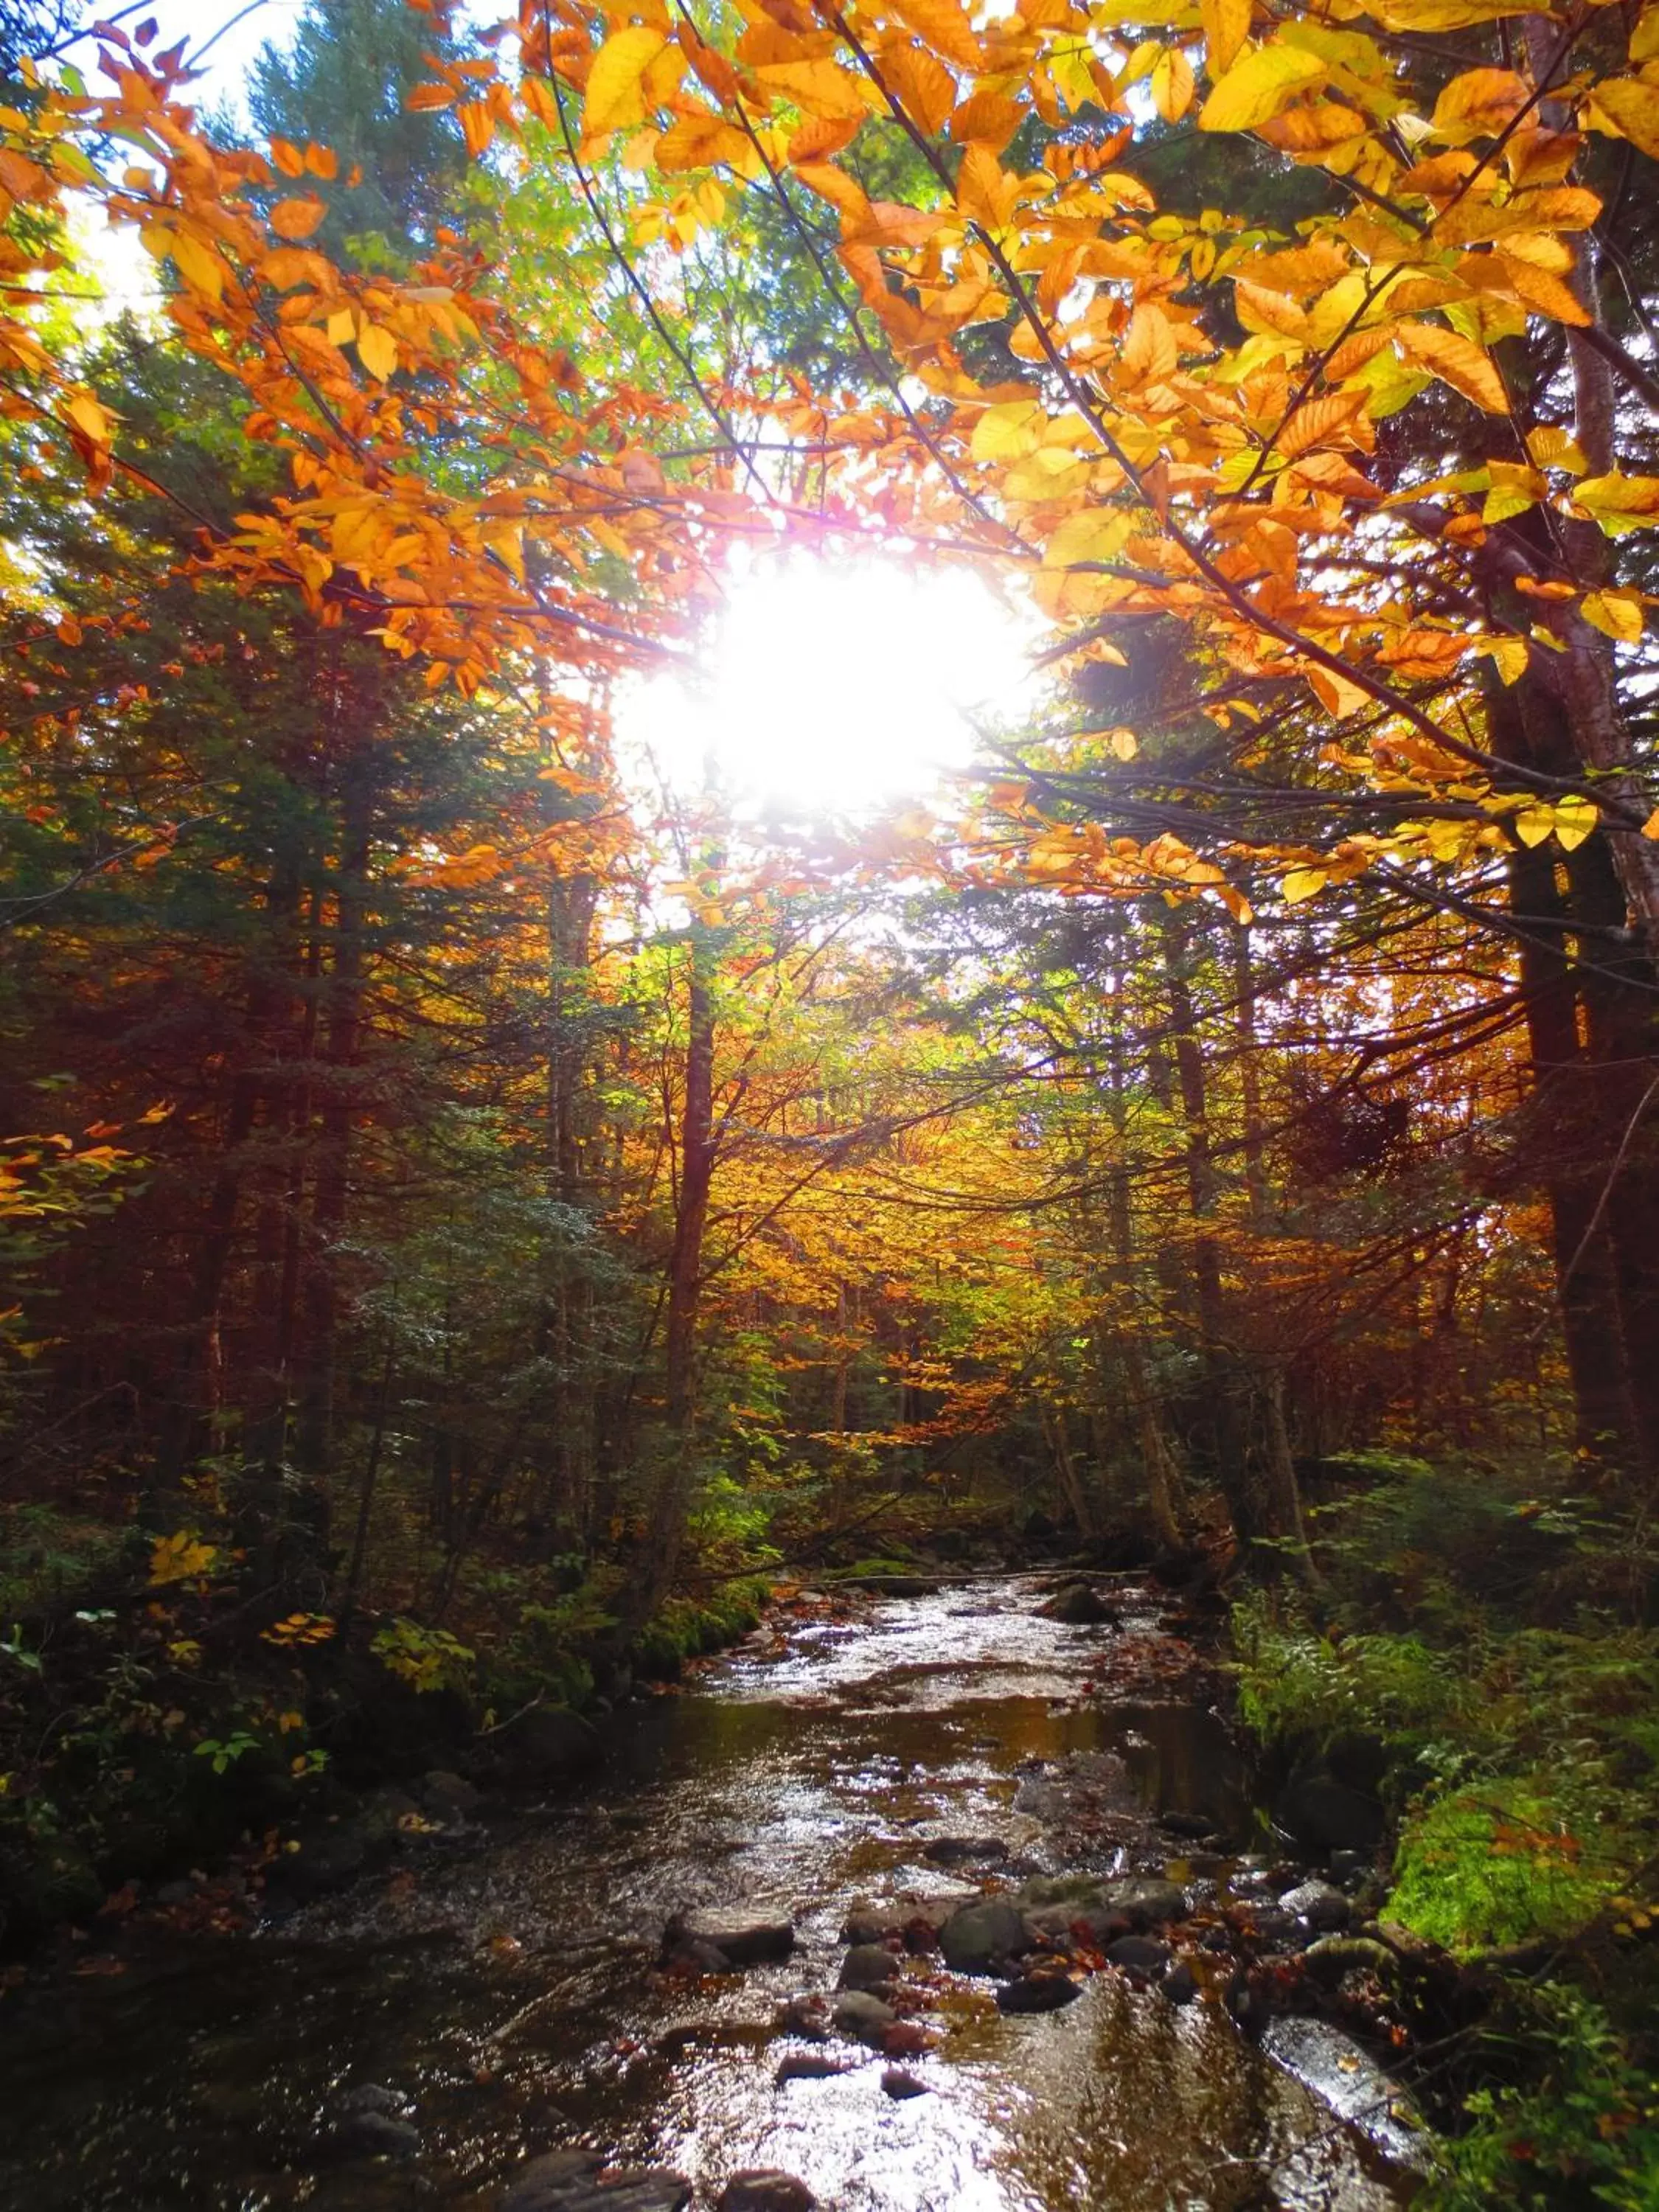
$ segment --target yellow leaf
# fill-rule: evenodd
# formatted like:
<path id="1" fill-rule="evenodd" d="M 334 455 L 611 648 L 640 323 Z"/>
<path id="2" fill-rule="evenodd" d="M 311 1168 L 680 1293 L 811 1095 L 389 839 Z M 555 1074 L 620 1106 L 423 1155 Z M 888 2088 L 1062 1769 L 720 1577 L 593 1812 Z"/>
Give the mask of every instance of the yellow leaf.
<path id="1" fill-rule="evenodd" d="M 1457 332 L 1426 324 L 1407 322 L 1398 326 L 1395 335 L 1403 351 L 1432 371 L 1437 377 L 1486 411 L 1508 414 L 1507 396 L 1496 368 L 1482 348 Z"/>
<path id="2" fill-rule="evenodd" d="M 1217 131 L 1249 131 L 1270 119 L 1300 93 L 1327 78 L 1327 64 L 1316 56 L 1274 43 L 1244 52 L 1214 85 L 1199 116 L 1200 128 Z"/>
<path id="3" fill-rule="evenodd" d="M 357 319 L 356 311 L 349 307 L 335 311 L 329 316 L 325 327 L 327 337 L 331 343 L 340 347 L 351 342 L 356 333 Z"/>
<path id="4" fill-rule="evenodd" d="M 188 234 L 177 234 L 172 242 L 172 256 L 181 276 L 191 289 L 217 301 L 222 296 L 224 269 L 216 254 L 207 245 Z"/>
<path id="5" fill-rule="evenodd" d="M 1220 78 L 1231 66 L 1248 34 L 1252 12 L 1252 0 L 1200 0 L 1200 18 L 1206 40 L 1208 71 L 1212 81 Z"/>
<path id="6" fill-rule="evenodd" d="M 1479 640 L 1473 649 L 1477 653 L 1492 659 L 1503 684 L 1507 687 L 1514 683 L 1526 672 L 1529 656 L 1526 639 L 1510 635 Z"/>
<path id="7" fill-rule="evenodd" d="M 1598 810 L 1593 802 L 1580 795 L 1571 795 L 1558 802 L 1553 810 L 1555 835 L 1565 850 L 1572 851 L 1595 832 L 1599 818 Z"/>
<path id="8" fill-rule="evenodd" d="M 66 404 L 65 413 L 68 419 L 93 445 L 107 446 L 112 439 L 112 419 L 108 411 L 89 394 L 82 393 L 72 396 Z"/>
<path id="9" fill-rule="evenodd" d="M 860 81 L 828 58 L 769 64 L 759 67 L 755 73 L 768 87 L 782 93 L 809 115 L 828 118 L 863 119 L 871 111 Z"/>
<path id="10" fill-rule="evenodd" d="M 273 164 L 282 174 L 289 178 L 297 178 L 304 175 L 305 163 L 303 152 L 290 141 L 280 137 L 272 137 L 269 142 Z"/>
<path id="11" fill-rule="evenodd" d="M 293 242 L 311 235 L 323 222 L 327 211 L 325 204 L 317 197 L 307 196 L 287 198 L 279 202 L 272 208 L 269 219 L 271 228 L 283 239 Z"/>
<path id="12" fill-rule="evenodd" d="M 1476 136 L 1497 134 L 1525 106 L 1529 95 L 1526 83 L 1512 70 L 1482 67 L 1462 73 L 1443 88 L 1436 103 L 1432 121 L 1435 135 L 1458 145 Z"/>
<path id="13" fill-rule="evenodd" d="M 1343 718 L 1361 710 L 1372 703 L 1369 694 L 1350 680 L 1322 667 L 1310 667 L 1308 672 L 1309 682 L 1316 695 L 1330 713 Z"/>
<path id="14" fill-rule="evenodd" d="M 892 12 L 929 47 L 964 69 L 976 70 L 983 64 L 983 56 L 967 11 L 957 0 L 893 0 Z"/>
<path id="15" fill-rule="evenodd" d="M 1019 459 L 1035 450 L 1039 442 L 1046 417 L 1040 401 L 1017 400 L 993 406 L 981 414 L 975 426 L 970 449 L 972 459 L 980 462 Z"/>
<path id="16" fill-rule="evenodd" d="M 619 31 L 605 40 L 594 58 L 586 82 L 583 115 L 584 131 L 592 137 L 641 123 L 645 114 L 641 82 L 647 68 L 669 43 L 665 32 L 651 27 L 633 27 Z"/>
<path id="17" fill-rule="evenodd" d="M 1638 78 L 1614 78 L 1598 82 L 1594 90 L 1589 117 L 1593 126 L 1626 138 L 1650 157 L 1659 158 L 1659 87 Z"/>
<path id="18" fill-rule="evenodd" d="M 392 334 L 382 325 L 367 322 L 358 333 L 357 348 L 359 360 L 372 376 L 383 382 L 391 377 L 398 365 L 398 348 Z"/>
<path id="19" fill-rule="evenodd" d="M 1194 95 L 1194 76 L 1188 57 L 1178 48 L 1164 49 L 1152 72 L 1151 88 L 1153 103 L 1161 117 L 1168 123 L 1176 123 L 1188 111 Z"/>
<path id="20" fill-rule="evenodd" d="M 1640 834 L 1644 836 L 1659 842 L 1659 808 L 1656 808 L 1644 823 Z"/>
<path id="21" fill-rule="evenodd" d="M 1572 495 L 1573 505 L 1597 522 L 1607 535 L 1617 536 L 1652 526 L 1659 512 L 1659 477 L 1613 473 L 1584 479 L 1575 487 Z"/>
<path id="22" fill-rule="evenodd" d="M 1178 366 L 1178 354 L 1173 329 L 1160 307 L 1148 301 L 1134 310 L 1119 355 L 1118 368 L 1127 384 L 1163 380 L 1174 373 Z"/>
<path id="23" fill-rule="evenodd" d="M 981 90 L 951 114 L 949 126 L 951 137 L 962 144 L 979 140 L 999 151 L 1006 145 L 1024 118 L 1024 112 L 1016 101 L 994 91 Z"/>
<path id="24" fill-rule="evenodd" d="M 957 97 L 957 82 L 936 56 L 908 42 L 890 41 L 882 54 L 883 74 L 909 116 L 930 136 L 938 132 L 949 118 Z"/>
<path id="25" fill-rule="evenodd" d="M 1290 871 L 1282 880 L 1281 893 L 1286 903 L 1299 903 L 1311 898 L 1324 888 L 1328 879 L 1328 872 L 1321 868 L 1304 867 Z"/>
<path id="26" fill-rule="evenodd" d="M 1632 590 L 1606 590 L 1587 593 L 1580 608 L 1585 620 L 1601 633 L 1620 642 L 1637 642 L 1643 635 L 1644 620 L 1640 594 Z"/>
<path id="27" fill-rule="evenodd" d="M 1119 555 L 1135 526 L 1133 514 L 1092 507 L 1066 515 L 1050 538 L 1042 562 L 1045 568 L 1062 568 L 1081 562 L 1111 561 Z"/>
<path id="28" fill-rule="evenodd" d="M 1547 804 L 1540 803 L 1526 807 L 1513 817 L 1512 825 L 1522 843 L 1530 848 L 1540 845 L 1550 836 L 1555 828 L 1554 811 Z"/>

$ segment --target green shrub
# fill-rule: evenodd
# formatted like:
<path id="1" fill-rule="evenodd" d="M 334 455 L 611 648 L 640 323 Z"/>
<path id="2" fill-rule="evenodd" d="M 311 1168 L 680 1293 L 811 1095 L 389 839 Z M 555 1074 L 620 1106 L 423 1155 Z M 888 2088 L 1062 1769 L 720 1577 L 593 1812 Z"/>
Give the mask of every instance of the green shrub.
<path id="1" fill-rule="evenodd" d="M 1638 2059 L 1601 2006 L 1572 1986 L 1553 1983 L 1513 1990 L 1492 2051 L 1493 2063 L 1524 2071 L 1525 2080 L 1475 2091 L 1468 2100 L 1469 2130 L 1441 2146 L 1440 2169 L 1419 2202 L 1419 2212 L 1652 2212 L 1659 2203 L 1659 2078 Z"/>
<path id="2" fill-rule="evenodd" d="M 1616 1831 L 1610 1836 L 1581 1790 L 1573 1807 L 1571 1774 L 1566 1793 L 1534 1778 L 1502 1778 L 1432 1798 L 1407 1820 L 1398 1848 L 1389 1910 L 1392 1918 L 1456 1951 L 1566 1935 L 1591 1917 L 1617 1889 L 1627 1859 Z"/>

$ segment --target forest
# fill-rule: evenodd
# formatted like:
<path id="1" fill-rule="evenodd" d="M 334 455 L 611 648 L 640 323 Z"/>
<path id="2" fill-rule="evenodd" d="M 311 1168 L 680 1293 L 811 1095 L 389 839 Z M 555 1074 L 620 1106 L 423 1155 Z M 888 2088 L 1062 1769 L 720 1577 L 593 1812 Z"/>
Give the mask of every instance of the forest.
<path id="1" fill-rule="evenodd" d="M 689 1744 L 751 1655 L 815 1636 L 951 1638 L 975 1587 L 1050 1619 L 1099 1739 L 1010 1735 L 983 1786 L 1018 1809 L 1020 1757 L 1097 1780 L 1116 1699 L 1216 1708 L 1227 1741 L 1165 1822 L 1023 1870 L 1186 1882 L 1182 1912 L 1046 1929 L 1032 1889 L 1005 2014 L 1123 1986 L 1256 2050 L 1305 2014 L 1411 2102 L 1413 2143 L 1382 2181 L 1145 2169 L 975 2195 L 939 2166 L 726 2189 L 728 2212 L 979 2206 L 1659 2207 L 1659 657 L 1658 0 L 308 0 L 291 12 L 0 1 L 0 2030 L 148 1988 L 163 1942 L 256 1946 L 287 1878 L 291 1942 L 371 1883 L 439 1885 L 448 1782 L 486 1856 L 532 1796 L 611 1789 L 605 1747 L 671 1723 Z M 386 2106 L 316 2183 L 222 2172 L 172 2120 L 168 2174 L 118 2197 L 0 2151 L 0 2191 L 21 2206 L 403 2205 L 412 2124 Z M 449 2120 L 442 2203 L 656 2212 L 598 2163 L 674 2164 L 663 2096 L 511 2138 L 557 2162 L 499 2197 L 506 2162 Z M 954 1998 L 928 1984 L 881 2032 L 929 2098 L 884 2083 L 894 2128 L 946 2109 Z M 714 1985 L 739 1960 L 669 1924 L 665 1987 Z M 1251 1919 L 1246 1875 L 1301 1887 Z M 1306 1876 L 1337 1900 L 1291 1939 Z"/>

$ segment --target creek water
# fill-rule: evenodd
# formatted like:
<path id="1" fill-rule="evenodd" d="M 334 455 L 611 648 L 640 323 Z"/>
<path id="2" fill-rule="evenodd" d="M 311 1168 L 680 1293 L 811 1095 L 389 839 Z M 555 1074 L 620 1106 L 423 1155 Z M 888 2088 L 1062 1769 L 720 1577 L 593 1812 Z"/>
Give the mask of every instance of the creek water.
<path id="1" fill-rule="evenodd" d="M 1013 1577 L 875 1603 L 855 1622 L 811 1621 L 713 1664 L 684 1694 L 637 1705 L 613 1719 L 605 1767 L 581 1795 L 454 1845 L 436 1838 L 404 1865 L 261 1931 L 139 1943 L 119 1975 L 71 1975 L 0 2003 L 0 2203 L 9 2212 L 392 2212 L 418 2206 L 488 2212 L 525 2157 L 572 2143 L 690 2175 L 707 2205 L 732 2170 L 769 2165 L 800 2175 L 836 2212 L 1386 2212 L 1407 2193 L 1363 2138 L 1243 2036 L 1218 2003 L 1173 2004 L 1105 1972 L 1061 2014 L 1003 2018 L 969 1983 L 946 1991 L 933 2021 L 949 2031 L 939 2051 L 903 2062 L 929 2093 L 897 2101 L 884 2092 L 879 2057 L 842 2045 L 849 2072 L 778 2083 L 780 2002 L 794 1990 L 834 1988 L 848 1905 L 859 1895 L 951 1883 L 924 1855 L 930 1837 L 994 1834 L 1038 1869 L 1075 1861 L 1028 1811 L 1033 1779 L 1077 1753 L 1103 1753 L 1145 1809 L 1201 1813 L 1240 1836 L 1244 1781 L 1220 1718 L 1195 1697 L 1115 1702 L 1079 1694 L 1121 1634 L 1157 1627 L 1154 1595 L 1129 1593 L 1122 1627 L 1067 1627 L 1037 1615 L 1037 1588 Z M 797 1921 L 796 1955 L 743 1975 L 677 1983 L 657 1971 L 662 1923 L 681 1905 L 777 1903 Z M 326 2157 L 319 2142 L 343 2094 L 372 2082 L 405 2096 L 421 2148 L 406 2160 Z"/>

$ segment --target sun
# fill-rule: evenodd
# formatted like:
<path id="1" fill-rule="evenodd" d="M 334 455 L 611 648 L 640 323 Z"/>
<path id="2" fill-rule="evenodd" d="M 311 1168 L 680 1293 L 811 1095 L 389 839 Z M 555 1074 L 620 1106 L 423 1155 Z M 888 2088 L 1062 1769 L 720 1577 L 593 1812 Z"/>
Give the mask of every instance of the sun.
<path id="1" fill-rule="evenodd" d="M 799 556 L 757 561 L 733 573 L 723 612 L 713 633 L 697 685 L 664 677 L 641 684 L 622 708 L 619 733 L 625 746 L 646 750 L 664 780 L 684 791 L 713 781 L 738 808 L 818 815 L 867 814 L 908 797 L 926 795 L 947 771 L 966 766 L 976 750 L 976 725 L 1006 721 L 1034 696 L 1030 626 L 970 569 L 907 566 L 890 557 L 841 562 Z"/>

